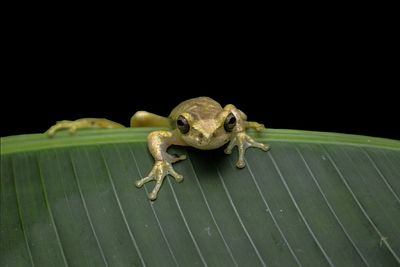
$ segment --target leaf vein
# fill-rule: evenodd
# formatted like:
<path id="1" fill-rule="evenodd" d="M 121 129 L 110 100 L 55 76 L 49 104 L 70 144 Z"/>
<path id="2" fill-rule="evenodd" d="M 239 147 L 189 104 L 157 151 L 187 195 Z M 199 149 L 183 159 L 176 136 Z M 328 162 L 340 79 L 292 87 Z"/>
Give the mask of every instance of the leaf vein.
<path id="1" fill-rule="evenodd" d="M 26 231 L 24 226 L 24 222 L 22 218 L 22 214 L 21 207 L 19 199 L 18 192 L 16 184 L 15 167 L 15 163 L 14 165 L 12 158 L 10 161 L 13 180 L 15 192 L 16 194 L 16 200 L 18 212 L 19 219 L 21 224 L 21 228 L 24 236 L 24 240 L 32 266 L 35 266 L 31 250 L 29 244 Z"/>
<path id="2" fill-rule="evenodd" d="M 44 195 L 45 202 L 49 215 L 50 220 L 54 230 L 60 250 L 65 266 L 68 266 L 68 263 L 65 254 L 64 249 L 62 245 L 57 226 L 55 222 L 53 214 L 51 208 L 48 198 L 48 196 L 45 184 L 44 179 L 38 158 L 36 158 L 36 161 L 39 173 L 41 183 L 42 187 L 43 197 Z"/>
<path id="3" fill-rule="evenodd" d="M 260 196 L 270 215 L 273 221 L 275 226 L 284 240 L 284 241 L 288 247 L 289 250 L 294 259 L 299 266 L 302 266 L 301 262 L 299 260 L 294 252 L 285 235 L 279 225 L 269 206 L 269 205 L 265 198 L 257 181 L 247 160 L 245 158 L 246 165 L 254 183 Z"/>
<path id="4" fill-rule="evenodd" d="M 204 266 L 208 266 L 205 260 L 197 243 L 192 233 L 182 210 L 177 197 L 174 190 L 169 178 L 168 181 L 168 183 L 171 188 L 174 199 L 176 203 L 181 216 L 191 238 L 197 251 Z"/>
<path id="5" fill-rule="evenodd" d="M 399 197 L 393 189 L 389 182 L 388 182 L 386 178 L 378 167 L 375 161 L 369 154 L 365 148 L 362 148 L 362 150 L 372 164 L 374 168 L 377 172 L 389 190 L 393 195 L 399 204 L 400 204 L 400 199 Z"/>
<path id="6" fill-rule="evenodd" d="M 196 183 L 199 188 L 202 195 L 202 197 L 206 205 L 212 219 L 223 242 L 227 250 L 227 251 L 236 267 L 238 264 L 235 259 L 231 250 L 223 235 L 221 230 L 217 222 L 210 206 L 206 197 L 203 189 L 199 181 L 199 179 L 195 171 L 192 162 L 188 155 L 187 159 L 195 177 Z"/>
<path id="7" fill-rule="evenodd" d="M 87 207 L 86 201 L 82 191 L 75 165 L 73 161 L 72 156 L 68 153 L 71 165 L 73 170 L 75 181 L 77 185 L 79 193 L 89 224 L 99 250 L 103 261 L 106 267 L 107 266 L 108 267 L 108 263 L 106 259 L 102 248 L 97 235 L 96 231 L 95 231 L 93 223 Z"/>
<path id="8" fill-rule="evenodd" d="M 322 145 L 321 145 L 326 152 L 328 158 L 330 162 L 335 169 L 342 181 L 345 185 L 347 189 L 350 193 L 355 201 L 358 207 L 359 207 L 363 214 L 374 229 L 379 236 L 380 237 L 380 241 L 384 243 L 384 244 L 391 253 L 398 263 L 400 264 L 400 258 L 392 248 L 388 242 L 386 237 L 384 237 L 378 228 L 369 216 L 365 209 L 363 207 L 353 191 L 348 183 L 346 179 L 340 170 L 331 156 L 328 150 Z"/>
<path id="9" fill-rule="evenodd" d="M 260 254 L 260 253 L 254 243 L 241 218 L 238 212 L 230 194 L 228 190 L 221 174 L 217 166 L 215 166 L 219 178 L 221 182 L 225 192 L 232 207 L 236 216 L 237 216 L 239 222 L 246 236 L 250 242 L 256 254 L 260 261 L 263 266 L 267 266 Z"/>
<path id="10" fill-rule="evenodd" d="M 140 260 L 143 266 L 146 266 L 146 264 L 140 250 L 138 246 L 135 238 L 131 230 L 123 209 L 120 200 L 116 191 L 115 185 L 107 162 L 104 156 L 104 154 L 102 150 L 100 150 L 100 152 L 104 165 L 106 169 L 109 180 L 113 190 L 114 196 L 117 202 L 118 207 L 125 225 L 130 237 L 133 244 L 138 254 Z"/>
<path id="11" fill-rule="evenodd" d="M 154 208 L 153 204 L 150 202 L 149 204 L 151 208 L 156 220 L 159 227 L 164 240 L 173 259 L 176 265 L 179 266 L 178 262 L 170 244 L 167 238 L 164 230 L 159 219 L 156 211 Z M 131 149 L 129 149 L 130 153 L 131 154 L 134 161 L 136 167 L 140 176 L 143 177 L 143 176 L 138 165 L 135 154 L 134 153 Z M 148 193 L 148 191 L 146 187 L 144 185 L 145 192 L 146 190 L 146 196 Z"/>
<path id="12" fill-rule="evenodd" d="M 298 212 L 302 219 L 307 229 L 311 235 L 313 239 L 324 256 L 330 266 L 334 266 L 333 262 L 331 260 L 324 249 L 320 243 L 318 239 L 312 230 L 299 206 L 290 189 L 282 173 L 281 172 L 279 167 L 271 154 L 272 153 L 268 153 L 269 156 L 272 161 L 274 166 L 277 171 L 279 176 L 293 203 Z"/>
<path id="13" fill-rule="evenodd" d="M 344 233 L 356 251 L 357 253 L 365 264 L 367 266 L 369 266 L 369 264 L 349 234 L 338 216 L 329 201 L 325 193 L 321 187 L 314 173 L 304 157 L 300 150 L 296 146 L 296 150 L 301 158 L 307 169 L 309 173 L 317 187 L 323 198 L 330 211 L 339 225 L 341 229 Z"/>

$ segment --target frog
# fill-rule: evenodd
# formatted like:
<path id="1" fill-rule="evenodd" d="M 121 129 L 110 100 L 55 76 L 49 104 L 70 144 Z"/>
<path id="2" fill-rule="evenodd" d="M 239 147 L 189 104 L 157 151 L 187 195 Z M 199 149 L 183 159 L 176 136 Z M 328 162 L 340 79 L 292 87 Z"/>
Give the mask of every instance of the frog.
<path id="1" fill-rule="evenodd" d="M 246 129 L 252 128 L 259 132 L 265 130 L 264 124 L 253 121 L 247 121 L 247 115 L 232 104 L 228 104 L 223 107 L 216 101 L 208 97 L 198 97 L 183 101 L 174 108 L 168 117 L 164 117 L 156 114 L 145 111 L 138 111 L 131 117 L 130 124 L 131 127 L 158 127 L 162 129 L 150 132 L 147 138 L 148 149 L 155 160 L 153 167 L 147 176 L 135 182 L 136 187 L 140 188 L 148 182 L 155 181 L 155 185 L 152 191 L 148 194 L 148 198 L 153 201 L 156 200 L 164 180 L 168 175 L 172 176 L 176 182 L 182 182 L 184 177 L 175 170 L 172 164 L 186 159 L 186 155 L 172 155 L 167 152 L 168 148 L 173 145 L 178 146 L 187 146 L 202 150 L 210 150 L 220 148 L 227 144 L 224 150 L 225 154 L 231 154 L 234 147 L 238 147 L 238 159 L 235 166 L 240 169 L 244 168 L 246 164 L 244 156 L 247 148 L 252 147 L 258 148 L 264 151 L 268 151 L 271 146 L 256 141 L 246 133 Z M 83 118 L 73 121 L 60 121 L 48 129 L 47 133 L 49 137 L 53 137 L 58 130 L 67 129 L 72 133 L 81 128 L 123 128 L 123 125 L 107 119 L 91 118 Z"/>

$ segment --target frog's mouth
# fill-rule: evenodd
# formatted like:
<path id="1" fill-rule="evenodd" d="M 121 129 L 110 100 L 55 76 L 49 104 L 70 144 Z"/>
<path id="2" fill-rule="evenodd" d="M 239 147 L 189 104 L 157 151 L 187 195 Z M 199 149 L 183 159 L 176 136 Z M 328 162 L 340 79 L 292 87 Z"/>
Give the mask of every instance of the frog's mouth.
<path id="1" fill-rule="evenodd" d="M 189 145 L 198 149 L 206 150 L 215 149 L 220 147 L 227 143 L 229 140 L 229 135 L 225 134 L 220 134 L 222 135 L 210 135 L 212 136 L 202 135 L 197 136 L 193 139 L 187 140 L 187 142 Z"/>

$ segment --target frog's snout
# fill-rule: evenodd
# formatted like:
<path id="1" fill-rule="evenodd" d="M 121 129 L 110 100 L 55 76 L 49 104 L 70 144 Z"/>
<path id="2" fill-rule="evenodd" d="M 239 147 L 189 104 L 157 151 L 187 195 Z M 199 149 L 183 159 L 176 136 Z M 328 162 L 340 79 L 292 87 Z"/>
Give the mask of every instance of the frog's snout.
<path id="1" fill-rule="evenodd" d="M 211 134 L 205 133 L 203 133 L 199 132 L 196 138 L 196 143 L 197 141 L 198 145 L 203 146 L 208 145 L 210 143 L 211 139 Z"/>

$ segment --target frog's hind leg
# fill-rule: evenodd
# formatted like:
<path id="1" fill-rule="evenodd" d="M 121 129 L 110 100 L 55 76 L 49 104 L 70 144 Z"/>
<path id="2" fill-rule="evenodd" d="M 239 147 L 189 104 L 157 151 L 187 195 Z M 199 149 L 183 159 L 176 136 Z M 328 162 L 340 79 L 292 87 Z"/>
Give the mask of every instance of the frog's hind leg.
<path id="1" fill-rule="evenodd" d="M 73 121 L 65 120 L 57 122 L 57 123 L 49 128 L 46 133 L 47 133 L 49 137 L 50 137 L 54 136 L 57 131 L 64 129 L 68 129 L 70 133 L 75 133 L 76 129 L 89 128 L 124 128 L 124 126 L 118 123 L 111 121 L 107 119 L 93 118 L 83 118 Z"/>
<path id="2" fill-rule="evenodd" d="M 168 118 L 144 111 L 137 111 L 132 117 L 130 122 L 130 126 L 133 127 L 162 127 L 169 128 L 171 127 L 170 122 Z"/>

